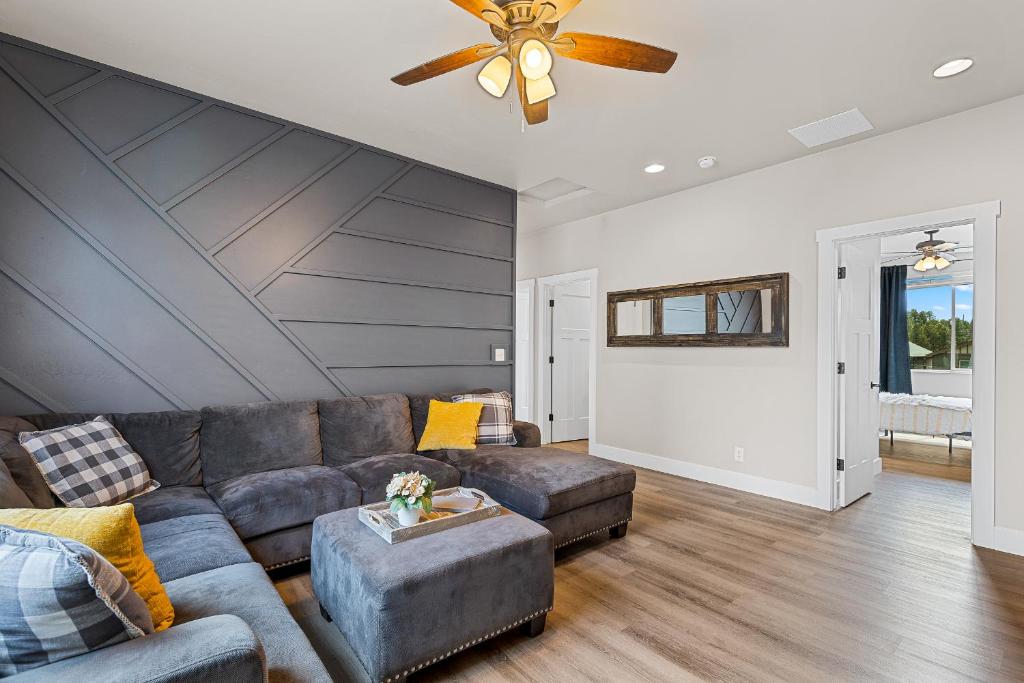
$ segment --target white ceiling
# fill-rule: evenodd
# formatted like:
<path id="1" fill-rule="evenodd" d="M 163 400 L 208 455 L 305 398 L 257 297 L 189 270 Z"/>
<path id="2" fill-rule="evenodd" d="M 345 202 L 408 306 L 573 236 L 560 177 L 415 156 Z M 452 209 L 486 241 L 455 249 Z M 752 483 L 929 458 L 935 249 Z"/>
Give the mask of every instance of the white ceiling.
<path id="1" fill-rule="evenodd" d="M 497 101 L 478 88 L 475 66 L 404 89 L 389 82 L 390 76 L 439 55 L 491 38 L 488 26 L 445 0 L 240 0 L 152 2 L 133 0 L 3 0 L 0 4 L 0 30 L 122 68 L 521 190 L 559 176 L 596 190 L 590 195 L 549 207 L 520 202 L 520 228 L 530 230 L 586 216 L 812 153 L 787 134 L 789 128 L 857 107 L 876 125 L 875 135 L 1024 93 L 1024 3 L 1020 0 L 786 0 L 584 0 L 560 28 L 630 38 L 677 50 L 680 57 L 671 73 L 663 76 L 611 69 L 557 58 L 552 75 L 560 93 L 551 103 L 551 121 L 521 132 L 521 118 L 508 97 Z M 975 68 L 963 75 L 938 82 L 930 73 L 939 63 L 964 54 L 976 58 Z M 721 162 L 712 172 L 698 169 L 696 158 L 714 154 Z M 669 167 L 663 174 L 648 177 L 641 169 L 655 159 Z"/>

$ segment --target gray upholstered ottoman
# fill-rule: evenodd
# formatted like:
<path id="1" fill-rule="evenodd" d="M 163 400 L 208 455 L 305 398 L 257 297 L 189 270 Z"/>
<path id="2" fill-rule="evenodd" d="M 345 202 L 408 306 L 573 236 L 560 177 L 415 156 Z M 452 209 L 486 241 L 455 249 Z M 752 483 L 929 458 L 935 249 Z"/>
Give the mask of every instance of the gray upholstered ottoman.
<path id="1" fill-rule="evenodd" d="M 542 632 L 546 615 L 553 605 L 553 538 L 546 529 L 525 517 L 505 511 L 500 516 L 391 545 L 361 523 L 354 508 L 323 515 L 313 523 L 311 572 L 313 588 L 325 618 L 335 622 L 373 680 L 393 683 L 422 668 L 518 625 L 531 637 Z"/>

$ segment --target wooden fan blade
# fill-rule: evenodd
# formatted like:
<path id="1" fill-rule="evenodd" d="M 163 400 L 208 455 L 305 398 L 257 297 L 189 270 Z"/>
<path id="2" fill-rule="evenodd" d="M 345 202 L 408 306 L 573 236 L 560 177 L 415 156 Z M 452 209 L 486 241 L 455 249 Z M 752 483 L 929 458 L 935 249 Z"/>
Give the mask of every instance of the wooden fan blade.
<path id="1" fill-rule="evenodd" d="M 420 65 L 393 77 L 392 81 L 399 85 L 407 86 L 462 68 L 486 58 L 500 51 L 505 46 L 485 44 L 479 44 L 449 54 Z"/>
<path id="2" fill-rule="evenodd" d="M 575 8 L 583 0 L 534 0 L 531 10 L 531 15 L 536 19 L 543 16 L 542 23 L 551 23 L 559 21 Z"/>
<path id="3" fill-rule="evenodd" d="M 506 16 L 505 12 L 491 0 L 450 0 L 455 4 L 480 19 L 498 27 L 507 29 Z"/>
<path id="4" fill-rule="evenodd" d="M 619 68 L 658 73 L 666 73 L 675 63 L 677 56 L 675 52 L 624 39 L 583 33 L 564 33 L 551 42 L 553 49 L 562 56 L 590 63 Z"/>
<path id="5" fill-rule="evenodd" d="M 534 104 L 529 104 L 525 89 L 525 79 L 518 65 L 518 60 L 516 60 L 514 69 L 517 88 L 525 120 L 530 125 L 542 123 L 548 120 L 548 99 Z"/>

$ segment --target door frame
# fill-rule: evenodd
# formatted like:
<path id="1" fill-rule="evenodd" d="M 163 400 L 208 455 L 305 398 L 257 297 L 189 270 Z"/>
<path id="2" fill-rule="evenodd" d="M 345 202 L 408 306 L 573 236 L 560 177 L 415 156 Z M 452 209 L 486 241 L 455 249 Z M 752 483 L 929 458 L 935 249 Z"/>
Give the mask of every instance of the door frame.
<path id="1" fill-rule="evenodd" d="M 996 258 L 997 224 L 1001 209 L 999 200 L 977 204 L 820 230 L 817 234 L 818 252 L 817 407 L 817 506 L 827 510 L 836 510 L 838 504 L 836 466 L 838 447 L 838 388 L 837 373 L 838 247 L 840 243 L 868 237 L 877 237 L 970 222 L 974 223 L 974 281 L 975 285 L 974 344 L 977 351 L 973 368 L 972 417 L 973 423 L 971 540 L 975 545 L 1014 552 L 1016 534 L 1011 530 L 998 528 L 995 523 L 995 499 L 994 464 L 995 442 L 996 314 Z"/>
<path id="2" fill-rule="evenodd" d="M 546 340 L 550 338 L 550 317 L 547 304 L 552 286 L 586 280 L 590 282 L 591 300 L 590 325 L 591 332 L 590 340 L 588 376 L 588 437 L 591 444 L 596 443 L 597 352 L 598 275 L 596 268 L 537 278 L 536 297 L 534 302 L 535 320 L 534 328 L 535 364 L 535 375 L 534 414 L 541 432 L 541 443 L 551 443 L 551 426 L 547 418 L 550 411 L 550 377 L 545 349 Z"/>
<path id="3" fill-rule="evenodd" d="M 520 290 L 524 290 L 528 309 L 526 316 L 526 324 L 529 347 L 519 348 L 518 337 L 518 324 L 513 333 L 513 340 L 516 345 L 514 361 L 516 368 L 513 375 L 513 413 L 517 406 L 524 398 L 529 415 L 522 418 L 515 418 L 532 422 L 536 421 L 534 364 L 536 340 L 533 334 L 535 330 L 534 323 L 534 312 L 536 305 L 536 279 L 519 280 L 515 284 L 515 306 L 518 306 Z M 518 373 L 519 362 L 526 366 L 524 377 L 523 397 L 519 395 L 519 388 L 514 384 Z M 518 322 L 518 314 L 514 310 L 514 319 Z"/>

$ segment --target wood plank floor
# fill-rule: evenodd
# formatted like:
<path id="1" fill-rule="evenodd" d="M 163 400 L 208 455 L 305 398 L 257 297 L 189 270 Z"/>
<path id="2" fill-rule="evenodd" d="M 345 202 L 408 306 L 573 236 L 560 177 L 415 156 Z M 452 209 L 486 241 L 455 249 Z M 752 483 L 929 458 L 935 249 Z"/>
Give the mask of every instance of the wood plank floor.
<path id="1" fill-rule="evenodd" d="M 878 476 L 876 492 L 843 511 L 833 514 L 650 471 L 638 470 L 634 520 L 625 539 L 610 541 L 603 536 L 562 550 L 557 557 L 555 608 L 542 635 L 533 640 L 511 632 L 417 674 L 414 681 L 629 681 L 1024 680 L 1024 559 L 974 548 L 969 543 L 969 486 L 960 482 L 887 471 Z M 338 681 L 364 681 L 365 677 L 337 630 L 320 618 L 306 573 L 277 581 L 279 591 Z"/>
<path id="2" fill-rule="evenodd" d="M 879 440 L 879 453 L 882 458 L 884 470 L 918 474 L 970 482 L 972 449 L 955 446 L 951 455 L 946 445 L 942 445 L 895 439 L 890 446 L 890 438 L 886 437 Z"/>

